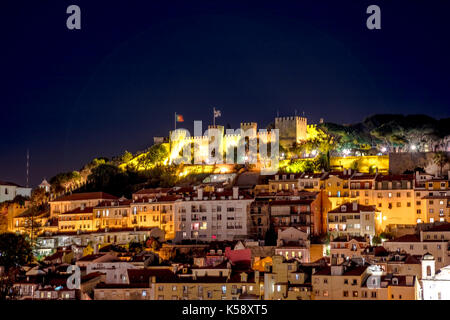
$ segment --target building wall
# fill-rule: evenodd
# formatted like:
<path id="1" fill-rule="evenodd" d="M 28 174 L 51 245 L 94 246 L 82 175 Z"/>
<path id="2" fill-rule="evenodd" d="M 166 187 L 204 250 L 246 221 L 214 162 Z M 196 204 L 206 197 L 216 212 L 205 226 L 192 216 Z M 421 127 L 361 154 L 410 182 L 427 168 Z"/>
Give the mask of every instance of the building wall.
<path id="1" fill-rule="evenodd" d="M 236 237 L 241 238 L 246 238 L 248 234 L 247 231 L 247 216 L 250 209 L 250 203 L 254 200 L 240 199 L 218 199 L 216 200 L 195 200 L 175 202 L 174 207 L 175 232 L 179 233 L 180 239 L 196 239 L 204 241 L 227 240 L 234 240 Z"/>
<path id="2" fill-rule="evenodd" d="M 280 145 L 287 147 L 291 147 L 293 143 L 298 143 L 307 139 L 307 119 L 303 117 L 296 116 L 292 117 L 275 117 L 275 129 L 279 130 Z"/>
<path id="3" fill-rule="evenodd" d="M 431 253 L 435 257 L 436 261 L 436 268 L 441 268 L 450 264 L 449 254 L 448 247 L 448 242 L 446 241 L 439 242 L 437 241 L 413 242 L 397 242 L 387 241 L 382 244 L 388 251 L 392 251 L 394 252 L 398 250 L 401 252 L 403 251 L 412 255 L 423 255 L 426 253 Z"/>

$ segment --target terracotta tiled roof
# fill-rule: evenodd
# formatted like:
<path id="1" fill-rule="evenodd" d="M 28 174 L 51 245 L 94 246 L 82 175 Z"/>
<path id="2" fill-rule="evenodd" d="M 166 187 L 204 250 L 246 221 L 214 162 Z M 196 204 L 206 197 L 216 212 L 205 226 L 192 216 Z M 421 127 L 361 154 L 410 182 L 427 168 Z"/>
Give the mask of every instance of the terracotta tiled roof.
<path id="1" fill-rule="evenodd" d="M 331 213 L 352 213 L 369 212 L 373 212 L 377 211 L 375 206 L 365 205 L 358 204 L 358 205 L 355 211 L 352 203 L 345 203 L 334 209 L 328 212 Z M 344 206 L 346 206 L 346 210 L 344 211 L 343 211 L 340 209 Z"/>
<path id="2" fill-rule="evenodd" d="M 395 239 L 386 241 L 387 242 L 420 242 L 420 238 L 417 235 L 413 234 L 410 234 L 406 235 L 396 238 Z"/>
<path id="3" fill-rule="evenodd" d="M 0 185 L 5 186 L 14 186 L 24 188 L 24 187 L 15 183 L 11 182 L 4 181 L 0 180 Z"/>
<path id="4" fill-rule="evenodd" d="M 123 200 L 106 200 L 99 203 L 96 207 L 96 208 L 101 207 L 114 207 L 125 206 L 129 206 L 132 201 L 127 199 Z"/>
<path id="5" fill-rule="evenodd" d="M 62 213 L 63 215 L 68 214 L 82 214 L 93 213 L 93 207 L 86 207 L 83 209 L 82 209 L 79 207 L 72 210 Z"/>
<path id="6" fill-rule="evenodd" d="M 412 174 L 400 174 L 396 175 L 379 175 L 376 177 L 376 181 L 395 181 L 408 180 L 412 180 L 414 179 L 414 175 Z"/>
<path id="7" fill-rule="evenodd" d="M 67 201 L 88 200 L 101 199 L 118 199 L 118 198 L 110 194 L 102 192 L 90 192 L 88 193 L 76 193 L 69 195 L 63 196 L 52 201 L 50 202 Z"/>
<path id="8" fill-rule="evenodd" d="M 429 232 L 446 231 L 450 231 L 450 223 L 445 223 L 447 224 L 443 224 L 435 226 L 434 226 L 426 230 L 422 230 L 425 232 Z"/>
<path id="9" fill-rule="evenodd" d="M 142 189 L 134 193 L 136 195 L 154 194 L 163 194 L 168 192 L 172 189 L 170 188 L 149 188 L 147 189 Z"/>
<path id="10" fill-rule="evenodd" d="M 299 204 L 308 205 L 310 204 L 315 200 L 311 199 L 301 199 L 299 200 L 275 200 L 270 203 L 272 206 L 283 205 L 301 205 Z"/>
<path id="11" fill-rule="evenodd" d="M 356 175 L 350 178 L 352 179 L 350 179 L 351 181 L 358 180 L 371 180 L 375 179 L 376 175 L 377 174 L 363 174 L 361 175 Z"/>

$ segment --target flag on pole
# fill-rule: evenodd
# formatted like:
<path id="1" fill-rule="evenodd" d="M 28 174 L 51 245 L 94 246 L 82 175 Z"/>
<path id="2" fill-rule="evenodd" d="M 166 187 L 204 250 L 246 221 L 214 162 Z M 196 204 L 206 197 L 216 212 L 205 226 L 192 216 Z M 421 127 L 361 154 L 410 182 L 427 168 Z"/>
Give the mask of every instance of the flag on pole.
<path id="1" fill-rule="evenodd" d="M 219 110 L 215 110 L 214 108 L 214 118 L 220 117 L 221 115 L 221 111 Z"/>
<path id="2" fill-rule="evenodd" d="M 178 114 L 176 114 L 176 122 L 184 122 L 184 119 L 182 115 Z"/>

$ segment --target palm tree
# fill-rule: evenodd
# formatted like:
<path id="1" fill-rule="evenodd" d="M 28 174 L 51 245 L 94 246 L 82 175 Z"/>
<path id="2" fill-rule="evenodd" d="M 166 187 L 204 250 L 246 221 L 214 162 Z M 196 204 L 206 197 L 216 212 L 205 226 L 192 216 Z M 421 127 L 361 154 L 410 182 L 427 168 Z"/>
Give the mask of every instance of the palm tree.
<path id="1" fill-rule="evenodd" d="M 448 158 L 446 153 L 442 151 L 438 151 L 440 152 L 436 152 L 433 157 L 433 162 L 440 167 L 440 176 L 442 176 L 442 172 L 443 168 L 448 161 Z"/>

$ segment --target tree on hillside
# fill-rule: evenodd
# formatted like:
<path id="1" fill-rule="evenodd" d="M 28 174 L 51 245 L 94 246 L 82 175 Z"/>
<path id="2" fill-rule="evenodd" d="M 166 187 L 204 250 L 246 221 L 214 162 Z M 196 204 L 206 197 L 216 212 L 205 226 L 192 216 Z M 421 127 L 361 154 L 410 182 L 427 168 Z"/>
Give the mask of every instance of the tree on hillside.
<path id="1" fill-rule="evenodd" d="M 37 205 L 44 204 L 42 203 L 47 203 L 49 200 L 49 194 L 42 188 L 36 188 L 32 190 L 31 197 L 31 201 Z"/>
<path id="2" fill-rule="evenodd" d="M 64 192 L 68 189 L 74 188 L 75 187 L 79 184 L 81 180 L 81 176 L 79 172 L 75 171 L 70 172 L 60 173 L 50 179 L 51 188 L 54 193 L 57 193 Z"/>
<path id="3" fill-rule="evenodd" d="M 127 163 L 132 160 L 133 156 L 132 153 L 126 150 L 121 157 L 121 162 L 123 163 Z"/>
<path id="4" fill-rule="evenodd" d="M 8 272 L 12 268 L 19 267 L 27 263 L 31 262 L 32 258 L 32 250 L 30 244 L 23 235 L 16 234 L 12 233 L 4 233 L 0 235 L 0 265 L 5 267 L 5 272 Z"/>
<path id="5" fill-rule="evenodd" d="M 149 148 L 147 155 L 149 159 L 149 161 L 153 164 L 159 164 L 166 160 L 169 155 L 169 153 L 165 145 L 161 144 L 156 144 Z"/>
<path id="6" fill-rule="evenodd" d="M 448 157 L 446 153 L 442 151 L 438 151 L 440 152 L 436 152 L 433 156 L 433 161 L 440 169 L 440 176 L 442 176 L 443 167 L 447 164 L 448 160 Z"/>

